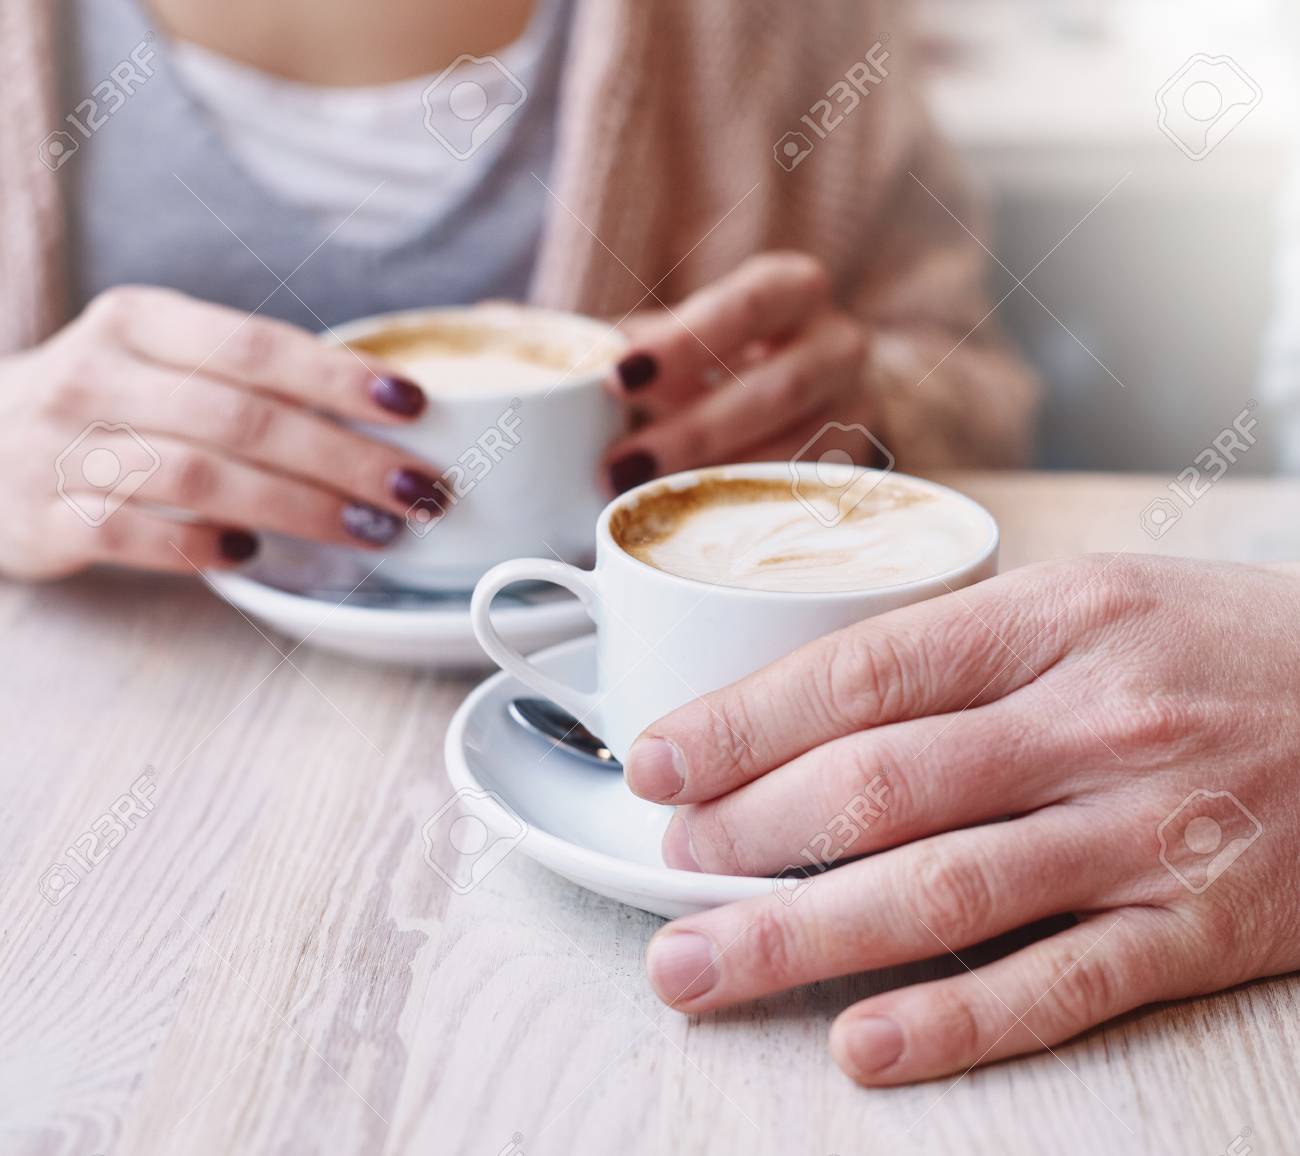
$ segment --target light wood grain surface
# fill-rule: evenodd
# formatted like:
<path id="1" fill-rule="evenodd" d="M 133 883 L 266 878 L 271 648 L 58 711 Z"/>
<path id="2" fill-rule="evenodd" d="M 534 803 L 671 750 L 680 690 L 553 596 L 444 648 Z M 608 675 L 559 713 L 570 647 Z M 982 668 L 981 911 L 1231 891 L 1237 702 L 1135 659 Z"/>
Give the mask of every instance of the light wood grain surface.
<path id="1" fill-rule="evenodd" d="M 825 1050 L 827 1026 L 843 1005 L 872 991 L 960 966 L 952 960 L 821 984 L 730 1013 L 692 1020 L 662 1009 L 645 982 L 640 957 L 659 920 L 581 891 L 513 854 L 467 897 L 454 895 L 424 861 L 420 827 L 448 798 L 441 748 L 447 718 L 475 680 L 366 667 L 263 636 L 198 583 L 99 574 L 48 587 L 0 586 L 2 761 L 0 765 L 0 1153 L 10 1156 L 333 1154 L 690 1154 L 767 1156 L 879 1153 L 1276 1153 L 1300 1151 L 1300 982 L 1293 976 L 1135 1014 L 1049 1054 L 1000 1064 L 951 1080 L 880 1092 L 856 1089 L 836 1071 Z M 1166 492 L 1164 479 L 1031 475 L 950 478 L 992 508 L 1004 528 L 1004 567 L 1090 550 L 1132 550 L 1248 560 L 1300 559 L 1300 484 L 1223 480 L 1156 543 L 1139 526 L 1142 509 Z M 80 846 L 113 847 L 51 904 L 47 872 Z M 122 804 L 133 783 L 143 805 Z"/>

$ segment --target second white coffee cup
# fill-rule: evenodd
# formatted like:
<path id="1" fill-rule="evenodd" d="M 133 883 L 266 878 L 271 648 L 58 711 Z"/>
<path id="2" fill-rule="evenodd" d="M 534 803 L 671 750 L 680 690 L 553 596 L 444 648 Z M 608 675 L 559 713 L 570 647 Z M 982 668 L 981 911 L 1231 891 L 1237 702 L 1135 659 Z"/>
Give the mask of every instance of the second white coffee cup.
<path id="1" fill-rule="evenodd" d="M 554 373 L 554 380 L 524 389 L 508 380 L 465 388 L 461 382 L 417 380 L 429 399 L 427 409 L 416 421 L 400 424 L 356 424 L 367 436 L 399 445 L 441 471 L 442 510 L 431 502 L 418 502 L 407 511 L 407 529 L 384 553 L 384 576 L 416 589 L 467 591 L 492 564 L 523 554 L 552 552 L 571 561 L 589 561 L 593 547 L 592 528 L 602 505 L 598 480 L 602 454 L 624 429 L 623 407 L 601 385 L 626 341 L 608 325 L 589 318 L 527 306 L 495 303 L 460 308 L 428 309 L 362 319 L 333 329 L 331 339 L 345 343 L 362 343 L 431 327 L 482 334 L 500 333 L 502 343 L 559 347 L 582 369 Z"/>
<path id="2" fill-rule="evenodd" d="M 792 485 L 818 477 L 819 463 L 782 463 L 721 467 L 687 472 L 634 489 L 606 506 L 597 523 L 596 569 L 587 571 L 554 560 L 521 559 L 497 565 L 480 580 L 473 594 L 471 616 L 476 636 L 489 656 L 516 679 L 564 708 L 604 741 L 617 758 L 624 759 L 636 736 L 657 719 L 697 697 L 735 682 L 820 636 L 866 618 L 956 590 L 996 574 L 999 530 L 991 515 L 971 499 L 931 482 L 893 474 L 899 483 L 927 490 L 966 507 L 981 544 L 959 565 L 923 579 L 867 589 L 827 592 L 760 590 L 714 584 L 680 576 L 645 563 L 623 549 L 611 534 L 611 517 L 653 488 L 668 486 L 685 489 L 711 478 L 783 479 Z M 594 688 L 573 687 L 549 676 L 504 642 L 490 620 L 492 598 L 515 582 L 550 582 L 574 592 L 597 627 L 597 680 Z M 875 471 L 855 471 L 859 483 Z"/>

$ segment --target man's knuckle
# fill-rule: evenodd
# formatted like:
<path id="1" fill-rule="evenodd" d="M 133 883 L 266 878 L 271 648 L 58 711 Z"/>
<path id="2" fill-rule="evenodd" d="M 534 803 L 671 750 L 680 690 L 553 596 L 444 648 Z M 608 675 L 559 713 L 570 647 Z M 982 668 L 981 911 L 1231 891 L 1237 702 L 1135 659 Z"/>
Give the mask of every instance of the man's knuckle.
<path id="1" fill-rule="evenodd" d="M 1055 565 L 1047 572 L 1059 580 L 1055 584 L 1061 596 L 1068 600 L 1063 615 L 1066 624 L 1079 636 L 1098 628 L 1109 629 L 1113 624 L 1133 615 L 1159 610 L 1167 606 L 1167 591 L 1162 592 L 1150 569 L 1143 561 L 1112 555 L 1091 554 Z"/>
<path id="2" fill-rule="evenodd" d="M 719 766 L 732 767 L 750 766 L 754 759 L 754 746 L 757 736 L 750 720 L 749 709 L 740 696 L 733 696 L 725 703 L 701 700 L 700 705 L 704 715 L 704 732 L 710 760 Z"/>
<path id="3" fill-rule="evenodd" d="M 1053 1031 L 1071 1033 L 1109 1016 L 1118 1005 L 1118 980 L 1110 963 L 1103 956 L 1083 950 L 1068 949 L 1055 952 L 1048 969 L 1052 984 L 1049 1015 L 1055 1019 Z"/>
<path id="4" fill-rule="evenodd" d="M 727 807 L 714 803 L 695 805 L 688 820 L 692 846 L 697 853 L 707 859 L 709 869 L 726 873 L 746 874 L 749 870 L 748 856 L 744 853 L 745 841 L 742 833 L 737 830 Z"/>
<path id="5" fill-rule="evenodd" d="M 1237 950 L 1224 951 L 1216 962 L 1220 967 L 1226 963 L 1230 968 L 1240 958 L 1249 956 L 1251 946 L 1269 943 L 1269 929 L 1255 926 L 1257 918 L 1247 897 L 1233 887 L 1241 888 L 1242 880 L 1227 873 L 1208 894 L 1199 896 L 1191 921 L 1195 929 L 1195 936 L 1202 943 L 1236 945 Z M 1184 953 L 1176 950 L 1168 950 L 1164 953 L 1167 960 L 1180 959 Z M 1243 975 L 1234 978 L 1248 978 Z"/>
<path id="6" fill-rule="evenodd" d="M 984 868 L 969 857 L 959 858 L 932 845 L 923 853 L 915 871 L 917 915 L 927 929 L 945 945 L 966 946 L 979 940 L 989 933 L 994 916 L 994 895 Z"/>
<path id="7" fill-rule="evenodd" d="M 960 994 L 936 991 L 930 1011 L 934 1037 L 944 1041 L 947 1053 L 954 1056 L 972 1059 L 981 1055 L 987 1048 L 986 1038 L 989 1034 L 979 1015 L 968 999 Z"/>
<path id="8" fill-rule="evenodd" d="M 792 986 L 800 980 L 797 940 L 792 921 L 788 916 L 788 908 L 783 907 L 778 910 L 768 905 L 759 910 L 748 930 L 749 953 L 756 966 L 772 987 L 778 989 Z"/>
<path id="9" fill-rule="evenodd" d="M 1118 696 L 1116 703 L 1110 707 L 1112 714 L 1113 744 L 1134 751 L 1159 750 L 1171 758 L 1179 758 L 1193 751 L 1204 742 L 1207 728 L 1211 722 L 1211 712 L 1202 705 L 1181 696 L 1154 694 L 1149 692 Z"/>
<path id="10" fill-rule="evenodd" d="M 903 661 L 893 641 L 882 633 L 851 629 L 836 637 L 827 661 L 821 666 L 824 682 L 819 698 L 829 716 L 829 721 L 839 729 L 855 727 L 863 718 L 874 716 L 893 718 L 903 702 Z"/>
<path id="11" fill-rule="evenodd" d="M 882 764 L 878 744 L 869 740 L 872 736 L 862 733 L 840 744 L 844 748 L 839 755 L 842 774 L 841 787 L 847 793 L 839 801 L 841 806 L 846 805 L 851 794 L 855 794 L 881 776 Z"/>
<path id="12" fill-rule="evenodd" d="M 905 830 L 924 820 L 923 807 L 913 776 L 895 771 L 904 763 L 892 759 L 875 735 L 869 732 L 848 742 L 842 774 L 838 777 L 840 796 L 832 805 L 836 813 L 845 813 L 859 828 L 860 843 L 868 829 L 887 822 L 889 831 Z M 873 831 L 872 845 L 880 845 L 889 841 L 888 833 Z"/>

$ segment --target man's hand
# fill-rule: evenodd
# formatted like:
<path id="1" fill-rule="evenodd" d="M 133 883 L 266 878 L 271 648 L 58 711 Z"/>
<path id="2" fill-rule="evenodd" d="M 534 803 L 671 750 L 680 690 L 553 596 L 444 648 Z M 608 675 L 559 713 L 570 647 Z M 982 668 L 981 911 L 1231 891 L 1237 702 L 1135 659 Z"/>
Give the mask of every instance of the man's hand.
<path id="1" fill-rule="evenodd" d="M 875 996 L 842 1012 L 831 1032 L 831 1050 L 846 1073 L 863 1084 L 896 1084 L 933 1077 L 1051 1045 L 1144 1003 L 1211 991 L 1300 965 L 1300 578 L 1289 570 L 1116 556 L 1031 567 L 843 630 L 664 718 L 639 739 L 627 758 L 626 777 L 636 794 L 680 806 L 665 838 L 665 860 L 680 869 L 772 875 L 789 866 L 859 859 L 800 884 L 774 885 L 774 894 L 675 921 L 656 935 L 647 953 L 650 978 L 662 999 L 694 1014 L 817 980 L 932 957 L 1059 913 L 1078 914 L 1078 924 L 976 971 Z"/>

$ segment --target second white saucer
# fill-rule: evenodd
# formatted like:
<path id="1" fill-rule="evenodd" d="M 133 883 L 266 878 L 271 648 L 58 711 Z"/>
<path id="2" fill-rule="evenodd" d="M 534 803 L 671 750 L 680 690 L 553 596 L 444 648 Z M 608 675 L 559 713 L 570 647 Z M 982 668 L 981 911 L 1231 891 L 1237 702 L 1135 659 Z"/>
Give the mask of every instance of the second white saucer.
<path id="1" fill-rule="evenodd" d="M 490 664 L 474 636 L 469 617 L 469 592 L 437 593 L 409 589 L 385 580 L 381 557 L 362 570 L 363 562 L 285 539 L 267 538 L 258 560 L 239 572 L 211 572 L 206 577 L 217 593 L 253 620 L 295 641 L 367 661 L 435 669 L 484 667 Z M 492 617 L 511 644 L 524 654 L 590 632 L 592 625 L 576 598 L 553 587 L 516 588 L 502 597 Z"/>

